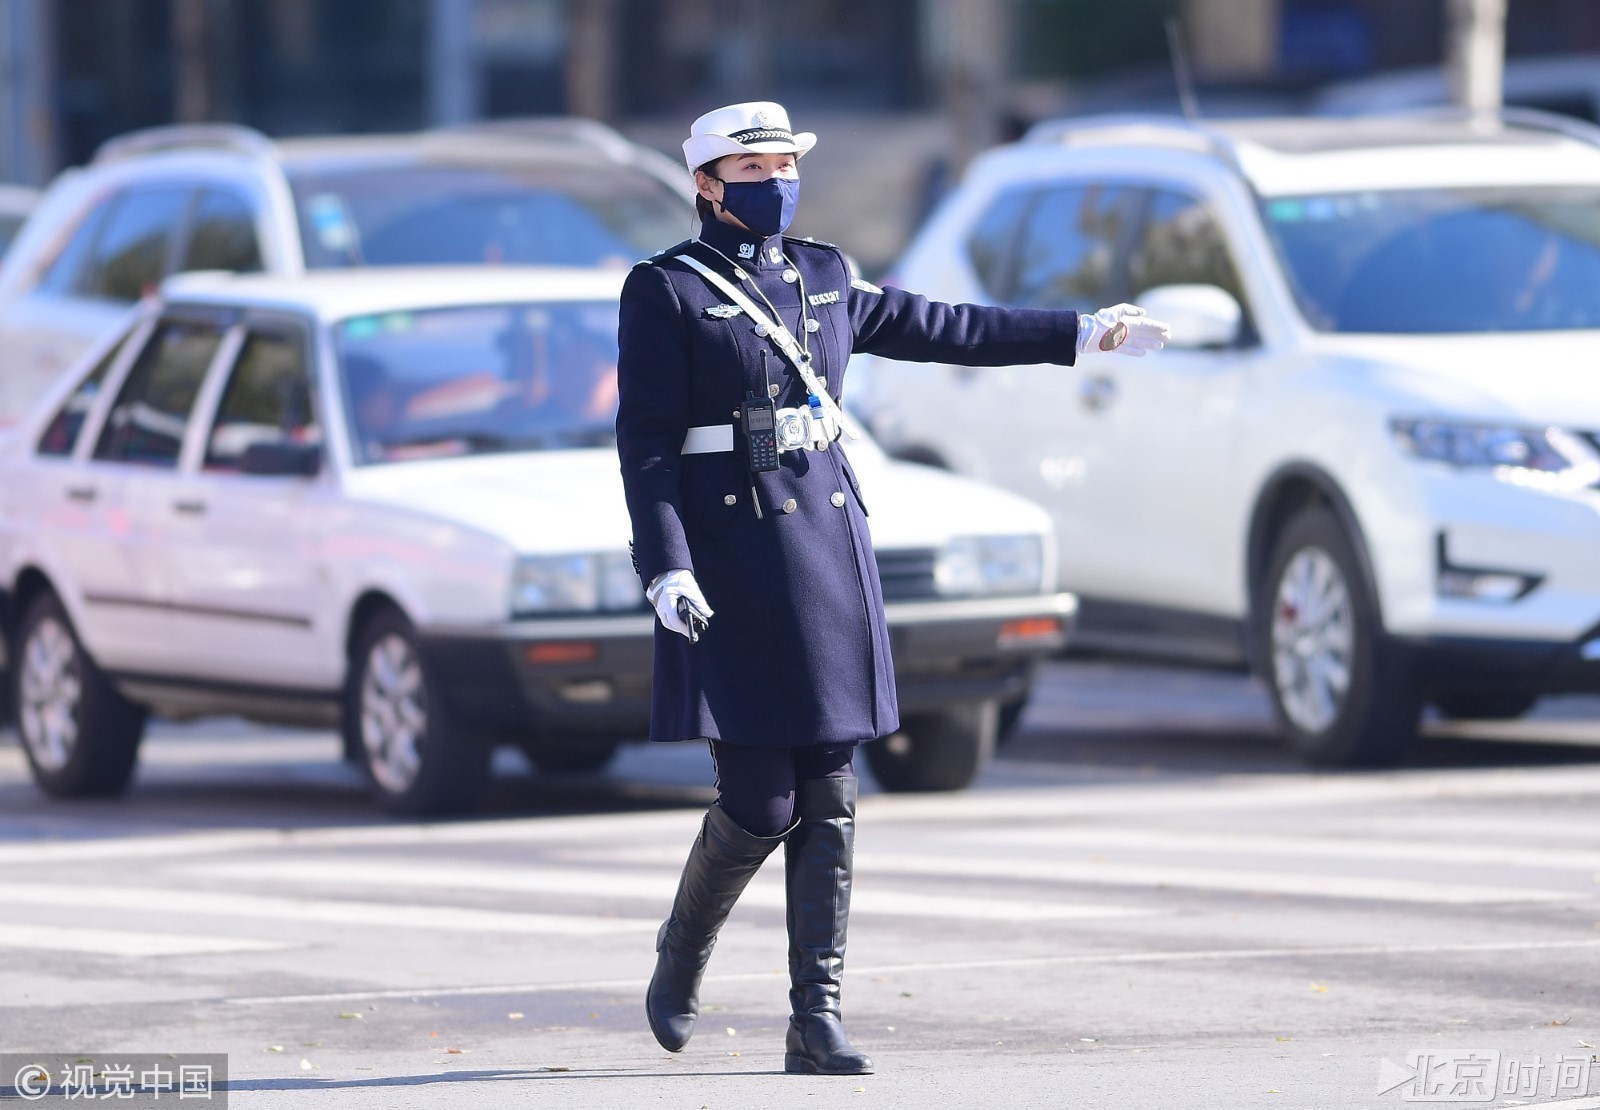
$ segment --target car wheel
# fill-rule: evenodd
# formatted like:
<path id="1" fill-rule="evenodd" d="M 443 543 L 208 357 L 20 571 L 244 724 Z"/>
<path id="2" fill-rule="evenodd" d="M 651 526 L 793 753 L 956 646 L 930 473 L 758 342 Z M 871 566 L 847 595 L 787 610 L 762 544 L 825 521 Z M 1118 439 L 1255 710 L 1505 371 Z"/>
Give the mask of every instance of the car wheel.
<path id="1" fill-rule="evenodd" d="M 379 803 L 390 812 L 405 815 L 460 813 L 476 807 L 489 775 L 491 745 L 456 725 L 421 654 L 414 628 L 397 610 L 385 610 L 373 616 L 361 630 L 346 678 L 343 718 L 347 744 L 359 753 L 361 765 Z"/>
<path id="2" fill-rule="evenodd" d="M 935 713 L 913 715 L 903 720 L 901 731 L 866 745 L 866 760 L 878 784 L 888 792 L 951 791 L 968 787 L 992 759 L 998 732 L 998 706 L 993 700 L 945 709 Z"/>
<path id="3" fill-rule="evenodd" d="M 1293 748 L 1312 763 L 1325 766 L 1390 765 L 1402 760 L 1416 734 L 1421 704 L 1401 669 L 1391 663 L 1376 604 L 1362 577 L 1352 543 L 1331 510 L 1319 507 L 1302 511 L 1288 523 L 1276 543 L 1258 605 L 1261 637 L 1268 650 L 1268 681 L 1278 718 Z"/>
<path id="4" fill-rule="evenodd" d="M 83 648 L 59 599 L 44 593 L 28 606 L 18 629 L 12 669 L 12 693 L 22 745 L 35 782 L 47 794 L 57 797 L 116 795 L 126 789 L 132 778 L 147 716 L 144 709 L 121 696 Z"/>
<path id="5" fill-rule="evenodd" d="M 549 773 L 579 773 L 600 771 L 608 765 L 618 752 L 621 742 L 602 738 L 553 740 L 542 738 L 526 738 L 519 743 L 528 758 L 539 771 Z"/>
<path id="6" fill-rule="evenodd" d="M 1450 720 L 1510 720 L 1519 718 L 1531 710 L 1538 700 L 1536 696 L 1514 693 L 1457 693 L 1435 697 L 1434 703 L 1441 715 Z"/>

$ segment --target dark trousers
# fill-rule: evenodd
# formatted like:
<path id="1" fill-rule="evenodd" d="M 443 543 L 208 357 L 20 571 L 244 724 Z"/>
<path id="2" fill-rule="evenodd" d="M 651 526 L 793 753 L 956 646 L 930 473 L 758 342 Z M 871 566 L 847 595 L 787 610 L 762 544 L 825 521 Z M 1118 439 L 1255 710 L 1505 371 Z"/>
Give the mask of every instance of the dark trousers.
<path id="1" fill-rule="evenodd" d="M 855 745 L 814 745 L 790 748 L 755 746 L 712 740 L 710 746 L 718 792 L 718 805 L 745 831 L 758 837 L 772 837 L 784 833 L 794 822 L 794 802 L 797 783 L 816 779 L 854 777 L 853 756 Z"/>

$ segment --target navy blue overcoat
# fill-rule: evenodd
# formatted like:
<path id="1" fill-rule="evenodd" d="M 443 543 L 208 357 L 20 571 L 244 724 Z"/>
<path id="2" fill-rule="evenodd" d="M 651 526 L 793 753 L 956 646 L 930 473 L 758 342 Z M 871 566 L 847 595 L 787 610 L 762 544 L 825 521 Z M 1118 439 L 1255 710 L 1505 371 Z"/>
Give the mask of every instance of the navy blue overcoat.
<path id="1" fill-rule="evenodd" d="M 806 406 L 806 387 L 779 349 L 700 274 L 673 256 L 687 252 L 737 284 L 766 312 L 758 287 L 796 338 L 808 338 L 813 369 L 837 401 L 852 350 L 898 359 L 974 366 L 1074 362 L 1077 313 L 946 304 L 853 279 L 842 251 L 829 244 L 779 236 L 764 239 L 716 219 L 706 219 L 699 236 L 634 267 L 622 291 L 619 332 L 617 441 L 638 569 L 644 585 L 669 568 L 691 569 L 715 614 L 696 645 L 656 622 L 650 739 L 661 741 L 706 738 L 763 746 L 853 743 L 887 735 L 900 727 L 889 640 L 861 491 L 843 450 L 784 452 L 778 471 L 751 475 L 739 434 L 734 452 L 681 455 L 688 427 L 731 423 L 742 400 L 764 393 L 761 351 L 780 406 Z M 801 312 L 802 289 L 818 329 L 806 333 Z"/>

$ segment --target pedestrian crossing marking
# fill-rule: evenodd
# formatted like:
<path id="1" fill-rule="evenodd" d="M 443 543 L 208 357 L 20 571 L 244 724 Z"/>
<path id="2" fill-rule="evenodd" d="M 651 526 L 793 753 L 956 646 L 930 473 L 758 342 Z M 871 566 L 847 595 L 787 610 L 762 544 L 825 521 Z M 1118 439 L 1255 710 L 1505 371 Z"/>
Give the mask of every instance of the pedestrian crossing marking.
<path id="1" fill-rule="evenodd" d="M 387 889 L 463 889 L 518 893 L 570 895 L 653 902 L 663 913 L 674 893 L 678 879 L 677 867 L 655 871 L 626 871 L 592 867 L 493 867 L 463 863 L 396 863 L 374 860 L 340 862 L 317 860 L 277 860 L 237 864 L 194 865 L 189 872 L 231 879 L 275 879 L 336 885 L 378 886 Z M 980 899 L 875 889 L 857 884 L 852 899 L 852 914 L 988 921 L 1037 922 L 1150 915 L 1158 911 L 1138 907 L 1055 902 L 1043 899 L 1016 900 L 986 897 Z M 740 898 L 740 904 L 780 910 L 785 907 L 785 894 L 778 869 L 771 869 L 759 875 Z"/>
<path id="2" fill-rule="evenodd" d="M 274 951 L 300 946 L 292 943 L 245 938 L 167 933 L 140 932 L 69 926 L 0 923 L 0 951 L 11 949 L 46 950 L 129 957 L 223 954 Z"/>
<path id="3" fill-rule="evenodd" d="M 189 914 L 331 924 L 350 924 L 492 933 L 577 935 L 653 933 L 660 923 L 655 918 L 518 912 L 407 902 L 363 902 L 163 888 L 40 884 L 31 882 L 17 885 L 6 893 L 6 904 L 134 911 L 156 914 Z M 240 875 L 254 875 L 259 864 L 245 864 Z"/>

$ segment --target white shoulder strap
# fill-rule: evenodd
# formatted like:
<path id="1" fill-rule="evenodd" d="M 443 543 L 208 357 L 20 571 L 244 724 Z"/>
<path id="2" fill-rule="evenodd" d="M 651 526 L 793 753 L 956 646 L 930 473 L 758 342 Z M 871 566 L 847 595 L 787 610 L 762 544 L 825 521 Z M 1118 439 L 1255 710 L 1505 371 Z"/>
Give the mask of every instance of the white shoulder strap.
<path id="1" fill-rule="evenodd" d="M 791 332 L 780 322 L 769 317 L 748 295 L 717 272 L 689 254 L 682 253 L 675 256 L 701 274 L 709 284 L 740 307 L 759 327 L 763 328 L 800 375 L 808 390 L 818 397 L 824 409 L 852 439 L 859 439 L 862 433 L 857 425 L 842 409 L 819 383 L 809 364 L 809 358 L 802 350 Z"/>

